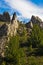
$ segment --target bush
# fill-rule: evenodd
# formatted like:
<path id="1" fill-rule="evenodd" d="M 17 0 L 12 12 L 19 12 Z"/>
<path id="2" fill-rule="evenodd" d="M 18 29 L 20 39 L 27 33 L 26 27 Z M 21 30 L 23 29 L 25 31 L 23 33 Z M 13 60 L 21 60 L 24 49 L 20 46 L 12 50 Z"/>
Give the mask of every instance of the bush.
<path id="1" fill-rule="evenodd" d="M 6 48 L 5 57 L 6 55 L 6 60 L 7 64 L 9 64 L 12 65 L 10 64 L 17 65 L 24 65 L 25 63 L 25 55 L 22 49 L 20 48 L 19 47 L 19 36 L 17 34 L 16 36 L 11 38 L 8 44 L 8 48 Z"/>
<path id="2" fill-rule="evenodd" d="M 29 44 L 32 45 L 33 48 L 37 48 L 41 45 L 43 45 L 43 31 L 38 25 L 34 25 L 33 30 L 32 28 L 31 34 L 29 40 Z"/>

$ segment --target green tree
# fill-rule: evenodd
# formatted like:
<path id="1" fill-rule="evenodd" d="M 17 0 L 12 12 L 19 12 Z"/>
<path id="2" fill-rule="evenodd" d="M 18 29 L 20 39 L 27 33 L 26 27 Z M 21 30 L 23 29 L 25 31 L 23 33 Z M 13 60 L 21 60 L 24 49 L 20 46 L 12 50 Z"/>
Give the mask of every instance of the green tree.
<path id="1" fill-rule="evenodd" d="M 19 46 L 19 40 L 20 40 L 18 35 L 16 35 L 16 36 L 11 38 L 8 44 L 8 48 L 7 46 L 5 54 L 6 58 L 6 61 L 7 59 L 6 64 L 9 65 L 24 65 L 25 63 L 25 58 L 24 60 L 25 56 L 25 55 L 23 51 Z"/>
<path id="2" fill-rule="evenodd" d="M 18 62 L 17 56 L 19 45 L 19 37 L 17 36 L 13 37 L 12 37 L 8 43 L 8 46 L 7 44 L 5 54 L 6 60 L 9 62 L 6 64 L 11 64 L 9 63 L 14 64 L 16 65 Z"/>
<path id="3" fill-rule="evenodd" d="M 35 24 L 31 32 L 30 39 L 29 40 L 29 44 L 33 46 L 31 47 L 39 47 L 39 45 L 43 45 L 43 31 L 39 26 Z"/>
<path id="4" fill-rule="evenodd" d="M 20 38 L 22 43 L 28 42 L 27 41 L 27 31 L 25 27 L 24 26 L 23 30 L 21 38 Z"/>

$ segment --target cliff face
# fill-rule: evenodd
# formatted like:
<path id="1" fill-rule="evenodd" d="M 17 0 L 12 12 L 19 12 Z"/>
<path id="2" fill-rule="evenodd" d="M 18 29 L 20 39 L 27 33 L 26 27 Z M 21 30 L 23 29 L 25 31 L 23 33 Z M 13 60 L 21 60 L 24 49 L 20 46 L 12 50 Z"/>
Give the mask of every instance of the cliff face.
<path id="1" fill-rule="evenodd" d="M 4 22 L 2 21 L 6 22 L 9 22 L 10 20 L 10 14 L 7 12 L 3 12 L 3 14 L 0 14 L 0 21 Z"/>
<path id="2" fill-rule="evenodd" d="M 36 16 L 32 16 L 31 19 L 31 20 L 33 24 L 38 24 L 42 29 L 43 27 L 43 22 L 38 16 L 34 17 Z"/>
<path id="3" fill-rule="evenodd" d="M 43 29 L 43 21 L 37 16 L 32 16 L 29 22 L 27 23 L 26 24 L 27 31 L 29 36 L 30 35 L 34 24 L 38 24 L 36 25 L 41 26 L 39 27 Z"/>
<path id="4" fill-rule="evenodd" d="M 18 23 L 16 15 L 13 15 L 12 20 L 8 23 L 4 23 L 0 28 L 0 37 L 6 36 L 10 36 L 8 35 L 13 36 L 17 33 L 16 32 L 18 27 Z"/>
<path id="5" fill-rule="evenodd" d="M 18 27 L 18 23 L 16 15 L 13 15 L 13 19 L 12 17 L 13 20 L 9 23 L 11 24 L 7 24 L 8 28 L 7 35 L 10 36 L 8 35 L 13 36 L 15 36 L 17 32 Z M 15 17 L 14 18 L 14 16 L 15 16 Z"/>
<path id="6" fill-rule="evenodd" d="M 31 19 L 32 23 L 39 23 L 43 21 L 37 16 L 36 17 L 32 15 Z"/>
<path id="7" fill-rule="evenodd" d="M 4 52 L 5 50 L 6 42 L 8 42 L 10 37 L 11 35 L 11 37 L 16 35 L 18 27 L 18 23 L 16 15 L 14 14 L 12 19 L 13 20 L 9 22 L 11 23 L 4 23 L 0 28 L 0 55 L 3 55 L 4 56 L 3 50 Z"/>
<path id="8" fill-rule="evenodd" d="M 33 24 L 38 24 L 42 29 L 43 27 L 43 22 L 38 16 L 34 17 L 36 16 L 32 16 L 30 21 L 26 24 L 27 28 L 32 28 L 33 26 Z"/>

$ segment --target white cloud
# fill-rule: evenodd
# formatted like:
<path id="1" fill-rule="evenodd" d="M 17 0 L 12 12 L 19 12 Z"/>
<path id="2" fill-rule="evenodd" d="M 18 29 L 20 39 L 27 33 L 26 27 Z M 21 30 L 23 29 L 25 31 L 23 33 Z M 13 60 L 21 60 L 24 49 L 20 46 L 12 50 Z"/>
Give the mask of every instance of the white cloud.
<path id="1" fill-rule="evenodd" d="M 5 0 L 8 4 L 9 5 L 14 9 L 15 9 L 22 14 L 22 16 L 27 18 L 31 18 L 32 15 L 39 16 L 43 21 L 43 6 L 42 8 L 40 7 L 39 7 L 31 2 L 30 1 L 30 0 L 28 2 L 25 0 Z"/>

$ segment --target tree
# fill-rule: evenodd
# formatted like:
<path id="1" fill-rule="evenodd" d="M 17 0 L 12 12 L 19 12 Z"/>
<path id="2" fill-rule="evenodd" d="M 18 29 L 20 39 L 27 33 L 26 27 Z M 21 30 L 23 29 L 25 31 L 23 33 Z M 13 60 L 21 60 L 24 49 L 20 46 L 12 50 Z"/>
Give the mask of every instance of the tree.
<path id="1" fill-rule="evenodd" d="M 36 24 L 34 24 L 30 37 L 29 42 L 29 44 L 31 44 L 33 48 L 39 47 L 39 46 L 43 44 L 43 30 Z"/>
<path id="2" fill-rule="evenodd" d="M 19 40 L 20 40 L 18 35 L 16 35 L 16 36 L 11 38 L 8 44 L 8 47 L 7 47 L 5 52 L 6 62 L 7 65 L 24 65 L 25 63 L 25 58 L 24 60 L 25 55 L 23 51 L 19 46 Z"/>
<path id="3" fill-rule="evenodd" d="M 18 63 L 17 53 L 18 53 L 19 44 L 19 40 L 18 36 L 17 36 L 10 38 L 10 42 L 9 40 L 5 53 L 5 55 L 7 62 L 6 60 L 7 64 L 11 64 L 9 65 L 14 64 L 12 65 L 16 64 L 15 65 Z"/>
<path id="4" fill-rule="evenodd" d="M 19 24 L 18 33 L 19 34 L 21 43 L 23 43 L 27 42 L 27 30 L 25 24 L 24 24 L 20 22 Z"/>

